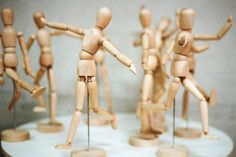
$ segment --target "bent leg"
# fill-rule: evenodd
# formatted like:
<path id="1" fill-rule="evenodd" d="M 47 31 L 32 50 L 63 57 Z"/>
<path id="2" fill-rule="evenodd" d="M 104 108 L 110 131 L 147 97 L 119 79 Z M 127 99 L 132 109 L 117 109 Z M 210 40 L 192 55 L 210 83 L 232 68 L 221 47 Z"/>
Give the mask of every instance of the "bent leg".
<path id="1" fill-rule="evenodd" d="M 116 128 L 116 120 L 113 114 L 111 114 L 105 110 L 100 107 L 98 103 L 98 91 L 97 87 L 96 78 L 94 77 L 88 77 L 88 85 L 87 85 L 89 97 L 89 105 L 96 114 L 106 117 L 110 122 L 111 120 L 112 127 L 115 128 Z"/>
<path id="2" fill-rule="evenodd" d="M 6 68 L 6 70 L 5 70 L 7 75 L 18 84 L 19 84 L 20 87 L 31 93 L 31 96 L 34 98 L 36 98 L 41 95 L 45 92 L 45 88 L 42 87 L 38 88 L 35 89 L 34 87 L 19 77 L 19 76 L 16 70 L 14 70 L 10 68 Z"/>

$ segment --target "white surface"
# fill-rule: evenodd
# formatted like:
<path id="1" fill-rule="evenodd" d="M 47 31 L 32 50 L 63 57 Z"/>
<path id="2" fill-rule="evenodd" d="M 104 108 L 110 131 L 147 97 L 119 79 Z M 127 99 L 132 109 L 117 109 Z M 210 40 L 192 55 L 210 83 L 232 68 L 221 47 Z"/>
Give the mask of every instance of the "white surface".
<path id="1" fill-rule="evenodd" d="M 117 117 L 118 117 L 119 125 L 117 130 L 113 130 L 110 126 L 98 127 L 91 127 L 91 147 L 99 147 L 104 149 L 107 151 L 108 157 L 156 157 L 155 153 L 156 153 L 158 147 L 146 148 L 139 148 L 131 146 L 128 143 L 129 136 L 139 131 L 139 121 L 136 119 L 134 114 L 118 114 Z M 64 116 L 57 119 L 64 123 L 65 128 L 63 132 L 54 134 L 45 134 L 41 133 L 36 130 L 36 122 L 32 122 L 24 125 L 21 127 L 29 129 L 31 136 L 31 140 L 29 141 L 18 143 L 10 143 L 2 142 L 2 146 L 5 151 L 10 155 L 14 157 L 70 157 L 70 151 L 60 150 L 55 149 L 54 146 L 57 144 L 65 142 L 71 118 L 71 116 Z M 176 144 L 182 144 L 188 146 L 190 150 L 190 157 L 223 157 L 228 156 L 231 152 L 233 148 L 233 143 L 230 137 L 223 132 L 217 129 L 211 127 L 210 130 L 211 134 L 217 135 L 221 139 L 217 141 L 213 141 L 204 139 L 191 140 L 187 140 L 176 138 Z M 82 119 L 74 141 L 74 149 L 86 147 L 87 143 L 87 127 Z M 169 129 L 170 130 L 159 138 L 162 143 L 171 142 L 172 138 L 171 134 L 173 130 Z M 176 126 L 184 126 L 185 123 L 182 120 L 178 119 L 176 121 Z M 191 122 L 191 126 L 200 129 L 200 123 L 195 122 Z M 171 121 L 168 117 L 167 120 L 168 126 L 171 126 Z M 82 117 L 86 117 L 85 115 Z"/>

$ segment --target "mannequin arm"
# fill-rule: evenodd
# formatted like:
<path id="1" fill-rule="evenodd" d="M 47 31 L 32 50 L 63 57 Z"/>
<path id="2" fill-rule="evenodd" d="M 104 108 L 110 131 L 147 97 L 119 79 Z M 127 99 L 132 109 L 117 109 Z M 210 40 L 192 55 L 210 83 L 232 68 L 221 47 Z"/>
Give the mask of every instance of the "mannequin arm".
<path id="1" fill-rule="evenodd" d="M 47 26 L 54 29 L 65 31 L 69 31 L 75 33 L 79 35 L 84 36 L 84 30 L 78 27 L 67 25 L 62 23 L 52 22 L 48 22 L 43 18 L 41 18 L 42 22 Z"/>
<path id="2" fill-rule="evenodd" d="M 35 40 L 36 36 L 35 35 L 31 35 L 26 44 L 27 50 L 29 50 L 33 44 Z"/>
<path id="3" fill-rule="evenodd" d="M 114 45 L 109 41 L 105 39 L 104 39 L 101 44 L 102 44 L 103 48 L 107 51 L 113 56 L 121 63 L 126 66 L 129 67 L 130 70 L 135 74 L 136 74 L 136 69 L 134 64 L 132 60 L 131 60 L 126 56 L 120 53 Z"/>
<path id="4" fill-rule="evenodd" d="M 63 34 L 64 32 L 65 34 L 65 31 L 59 30 L 54 30 L 56 31 L 51 31 L 50 34 L 52 36 L 58 36 Z"/>
<path id="5" fill-rule="evenodd" d="M 25 71 L 25 73 L 33 78 L 34 78 L 34 75 L 32 74 L 32 70 L 30 66 L 29 59 L 27 55 L 27 48 L 24 40 L 23 35 L 20 31 L 18 34 L 18 39 L 20 47 L 23 57 L 23 67 Z"/>
<path id="6" fill-rule="evenodd" d="M 194 38 L 196 40 L 219 40 L 228 32 L 231 27 L 233 23 L 233 21 L 232 16 L 229 16 L 225 25 L 220 29 L 216 35 L 195 35 Z"/>
<path id="7" fill-rule="evenodd" d="M 203 45 L 196 47 L 198 46 L 192 45 L 192 49 L 194 53 L 200 53 L 208 49 L 209 49 L 209 45 Z"/>

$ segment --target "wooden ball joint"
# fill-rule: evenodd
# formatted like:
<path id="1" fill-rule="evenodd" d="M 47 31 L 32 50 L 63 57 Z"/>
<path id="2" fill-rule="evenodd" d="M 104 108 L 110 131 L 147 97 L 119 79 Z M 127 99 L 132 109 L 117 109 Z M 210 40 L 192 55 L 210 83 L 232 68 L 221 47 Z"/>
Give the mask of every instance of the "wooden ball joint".
<path id="1" fill-rule="evenodd" d="M 94 59 L 94 56 L 100 48 L 105 48 L 103 49 L 107 51 L 113 56 L 122 64 L 126 65 L 133 73 L 137 73 L 136 72 L 135 66 L 132 60 L 127 57 L 119 52 L 117 48 L 108 40 L 106 38 L 103 31 L 109 23 L 112 17 L 112 14 L 109 8 L 104 7 L 99 9 L 96 16 L 96 26 L 90 29 L 83 29 L 79 27 L 67 25 L 62 23 L 48 22 L 42 17 L 41 20 L 47 27 L 53 28 L 59 30 L 66 31 L 79 35 L 77 36 L 82 36 L 82 47 L 80 53 L 80 59 L 78 67 L 78 72 L 76 100 L 76 106 L 71 122 L 66 142 L 65 144 L 58 144 L 55 148 L 62 149 L 71 149 L 72 143 L 74 137 L 81 118 L 86 88 L 87 88 L 88 99 L 90 109 L 94 112 L 99 115 L 107 118 L 113 128 L 116 128 L 117 123 L 115 115 L 108 112 L 100 107 L 98 103 L 98 94 L 96 78 L 96 67 Z M 84 157 L 99 156 L 92 152 L 92 149 L 87 155 L 87 149 L 82 151 L 83 153 L 80 152 L 77 156 L 79 157 L 83 156 Z M 100 155 L 101 156 L 105 155 Z"/>
<path id="2" fill-rule="evenodd" d="M 9 8 L 4 8 L 1 13 L 2 21 L 4 25 L 3 29 L 0 33 L 0 50 L 3 50 L 3 52 L 0 52 L 0 85 L 4 85 L 3 75 L 4 73 L 12 80 L 13 84 L 13 96 L 8 106 L 8 111 L 15 110 L 15 106 L 21 95 L 21 89 L 23 89 L 30 93 L 33 98 L 36 98 L 41 95 L 45 92 L 45 88 L 38 86 L 39 87 L 34 87 L 20 77 L 17 71 L 18 59 L 16 52 L 16 44 L 18 39 L 23 58 L 23 67 L 26 74 L 32 77 L 34 77 L 30 66 L 29 59 L 27 55 L 27 49 L 24 40 L 22 32 L 17 32 L 13 26 L 13 18 L 14 20 L 13 10 Z M 8 130 L 2 131 L 1 136 L 1 140 L 8 142 L 18 142 L 28 140 L 30 136 L 28 131 L 20 129 L 13 128 Z"/>

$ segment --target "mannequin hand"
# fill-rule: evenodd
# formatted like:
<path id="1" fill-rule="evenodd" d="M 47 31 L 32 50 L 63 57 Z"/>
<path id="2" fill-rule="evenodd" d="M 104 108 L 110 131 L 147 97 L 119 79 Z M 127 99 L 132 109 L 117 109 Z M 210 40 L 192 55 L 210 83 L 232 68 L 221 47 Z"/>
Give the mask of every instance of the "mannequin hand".
<path id="1" fill-rule="evenodd" d="M 232 24 L 233 23 L 233 19 L 232 16 L 228 16 L 227 20 L 227 24 L 228 23 Z"/>
<path id="2" fill-rule="evenodd" d="M 131 63 L 129 67 L 129 68 L 134 74 L 138 73 L 136 71 L 135 64 L 133 63 Z"/>

